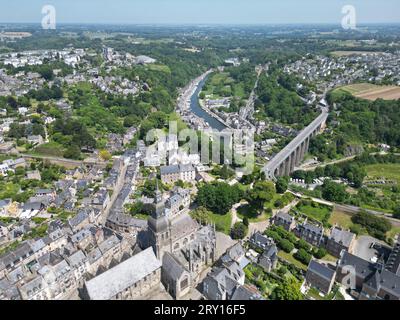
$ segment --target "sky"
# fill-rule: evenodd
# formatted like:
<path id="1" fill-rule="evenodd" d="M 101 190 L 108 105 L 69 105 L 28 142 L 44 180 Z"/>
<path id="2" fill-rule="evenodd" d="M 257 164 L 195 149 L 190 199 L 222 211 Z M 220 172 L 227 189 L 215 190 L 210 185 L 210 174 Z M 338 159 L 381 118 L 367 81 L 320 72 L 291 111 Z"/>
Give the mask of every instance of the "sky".
<path id="1" fill-rule="evenodd" d="M 11 23 L 41 23 L 43 16 L 41 12 L 43 6 L 49 4 L 55 6 L 57 23 L 94 23 L 117 24 L 274 24 L 319 23 L 340 24 L 344 15 L 341 11 L 344 5 L 353 5 L 356 9 L 357 23 L 400 23 L 400 0 L 244 0 L 44 0 L 0 0 L 0 22 Z"/>

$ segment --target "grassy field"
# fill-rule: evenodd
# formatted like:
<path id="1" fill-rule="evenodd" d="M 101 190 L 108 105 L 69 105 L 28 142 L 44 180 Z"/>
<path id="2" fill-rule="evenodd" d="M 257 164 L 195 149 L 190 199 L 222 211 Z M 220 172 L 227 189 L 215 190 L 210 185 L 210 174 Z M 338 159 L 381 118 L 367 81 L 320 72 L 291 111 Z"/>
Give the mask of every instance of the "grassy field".
<path id="1" fill-rule="evenodd" d="M 220 72 L 222 73 L 217 73 L 212 77 L 211 81 L 211 85 L 214 86 L 226 85 L 231 83 L 234 81 L 229 77 L 229 73 L 225 72 Z"/>
<path id="2" fill-rule="evenodd" d="M 307 266 L 294 258 L 292 254 L 289 254 L 281 250 L 278 253 L 278 257 L 279 257 L 284 260 L 288 262 L 305 271 L 307 270 Z"/>
<path id="3" fill-rule="evenodd" d="M 231 96 L 232 95 L 232 91 L 230 87 L 230 86 L 234 81 L 227 72 L 220 72 L 212 75 L 207 82 L 207 87 L 206 85 L 207 90 L 203 90 L 203 93 L 207 96 L 211 96 L 212 99 L 219 99 L 225 97 Z M 239 94 L 242 89 L 241 88 L 237 87 L 236 92 L 237 90 Z"/>
<path id="4" fill-rule="evenodd" d="M 331 216 L 329 220 L 329 223 L 333 225 L 337 224 L 339 226 L 345 229 L 350 229 L 354 224 L 351 220 L 351 215 L 345 213 L 337 210 L 335 210 Z M 392 239 L 398 234 L 400 234 L 400 227 L 392 227 L 392 229 L 386 234 L 387 238 L 392 238 Z M 366 230 L 361 229 L 362 233 L 359 235 L 366 234 Z"/>
<path id="5" fill-rule="evenodd" d="M 171 71 L 169 67 L 165 65 L 153 64 L 149 64 L 151 65 L 146 66 L 147 69 L 151 71 L 158 71 L 166 73 L 171 74 Z"/>
<path id="6" fill-rule="evenodd" d="M 63 149 L 61 145 L 55 142 L 50 142 L 39 146 L 34 149 L 33 150 L 32 154 L 41 155 L 51 156 L 56 157 L 63 157 Z"/>
<path id="7" fill-rule="evenodd" d="M 387 237 L 390 238 L 395 239 L 393 238 L 397 235 L 400 235 L 400 227 L 394 227 L 387 233 Z"/>
<path id="8" fill-rule="evenodd" d="M 345 213 L 341 211 L 335 210 L 334 210 L 329 220 L 329 222 L 331 225 L 335 225 L 336 224 L 340 226 L 345 229 L 349 229 L 352 225 L 353 227 L 353 223 L 351 220 L 351 215 Z"/>
<path id="9" fill-rule="evenodd" d="M 359 98 L 365 99 L 373 101 L 380 98 L 386 100 L 393 100 L 400 99 L 400 87 L 396 86 L 380 86 L 372 84 L 366 83 L 357 83 L 359 84 L 354 84 L 338 88 L 334 91 L 338 93 L 342 92 L 346 92 L 351 94 Z"/>
<path id="10" fill-rule="evenodd" d="M 388 180 L 396 180 L 400 185 L 400 164 L 375 164 L 373 165 L 367 165 L 365 168 L 367 172 L 368 177 L 371 178 L 385 178 Z"/>
<path id="11" fill-rule="evenodd" d="M 373 53 L 377 54 L 379 52 L 363 51 L 334 51 L 330 53 L 336 57 L 341 57 L 345 56 L 358 55 L 370 53 L 370 54 Z M 381 53 L 380 51 L 379 53 Z"/>
<path id="12" fill-rule="evenodd" d="M 230 212 L 227 214 L 223 215 L 215 214 L 210 212 L 208 216 L 208 222 L 215 223 L 216 229 L 221 232 L 226 233 L 224 234 L 230 235 L 231 229 L 232 220 L 232 216 Z"/>
<path id="13" fill-rule="evenodd" d="M 325 206 L 321 205 L 316 205 L 315 207 L 312 205 L 305 205 L 300 203 L 296 208 L 297 210 L 307 216 L 320 222 L 328 221 L 332 211 L 330 207 Z"/>

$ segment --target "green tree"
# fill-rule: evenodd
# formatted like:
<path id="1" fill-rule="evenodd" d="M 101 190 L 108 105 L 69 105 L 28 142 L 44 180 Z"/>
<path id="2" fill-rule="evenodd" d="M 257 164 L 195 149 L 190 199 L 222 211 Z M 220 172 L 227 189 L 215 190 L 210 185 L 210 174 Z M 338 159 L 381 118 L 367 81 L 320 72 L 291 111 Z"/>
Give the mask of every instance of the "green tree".
<path id="1" fill-rule="evenodd" d="M 349 196 L 349 195 L 346 191 L 346 186 L 334 182 L 330 180 L 326 180 L 323 185 L 322 188 L 322 195 L 324 199 L 330 201 L 334 202 L 343 203 Z"/>
<path id="2" fill-rule="evenodd" d="M 190 214 L 192 218 L 196 220 L 198 222 L 203 225 L 210 223 L 210 221 L 209 217 L 211 213 L 210 211 L 203 207 L 199 207 L 194 210 L 192 210 Z"/>
<path id="3" fill-rule="evenodd" d="M 318 259 L 321 259 L 327 255 L 327 250 L 323 248 L 319 248 L 313 252 L 314 257 Z"/>
<path id="4" fill-rule="evenodd" d="M 399 219 L 400 219 L 400 205 L 398 205 L 394 208 L 393 213 L 393 217 Z"/>
<path id="5" fill-rule="evenodd" d="M 65 158 L 70 159 L 79 159 L 81 155 L 81 153 L 80 148 L 76 145 L 70 145 L 63 154 Z"/>
<path id="6" fill-rule="evenodd" d="M 112 157 L 112 156 L 109 151 L 105 150 L 101 150 L 99 153 L 99 154 L 102 160 L 103 159 L 105 161 L 109 161 Z"/>
<path id="7" fill-rule="evenodd" d="M 293 255 L 293 257 L 301 262 L 306 265 L 308 265 L 312 257 L 311 256 L 307 251 L 301 248 Z"/>
<path id="8" fill-rule="evenodd" d="M 232 239 L 238 240 L 239 239 L 243 239 L 246 237 L 248 230 L 248 228 L 243 224 L 245 223 L 237 222 L 234 226 L 231 231 L 231 235 Z"/>
<path id="9" fill-rule="evenodd" d="M 300 300 L 304 299 L 304 297 L 301 292 L 300 289 L 301 284 L 299 282 L 292 280 L 293 281 L 285 280 L 287 281 L 280 282 L 276 288 L 274 290 L 271 295 L 271 299 L 274 300 Z"/>
<path id="10" fill-rule="evenodd" d="M 301 239 L 296 243 L 296 247 L 299 249 L 303 249 L 307 251 L 308 253 L 311 249 L 311 245 L 304 240 L 302 239 Z"/>
<path id="11" fill-rule="evenodd" d="M 205 184 L 200 187 L 197 196 L 197 201 L 199 205 L 204 207 L 210 210 L 215 213 L 224 215 L 232 208 L 233 204 L 237 203 L 241 199 L 242 193 L 237 186 L 230 186 L 229 184 L 222 182 L 216 182 L 211 184 Z"/>
<path id="12" fill-rule="evenodd" d="M 275 184 L 274 186 L 273 182 L 267 181 L 257 181 L 249 193 L 249 199 L 251 203 L 251 204 L 255 206 L 259 212 L 259 214 L 261 214 L 264 208 L 264 204 L 271 201 L 274 197 L 276 193 Z"/>
<path id="13" fill-rule="evenodd" d="M 38 71 L 41 76 L 46 80 L 49 81 L 53 79 L 54 77 L 53 69 L 48 65 L 43 65 Z"/>
<path id="14" fill-rule="evenodd" d="M 276 192 L 280 194 L 283 194 L 287 191 L 288 187 L 288 177 L 278 177 L 276 183 Z"/>
<path id="15" fill-rule="evenodd" d="M 291 253 L 293 251 L 294 247 L 294 246 L 289 240 L 285 239 L 281 239 L 277 244 L 279 248 L 286 252 L 287 253 Z"/>
<path id="16" fill-rule="evenodd" d="M 360 225 L 366 229 L 369 234 L 381 240 L 386 240 L 386 233 L 391 230 L 392 227 L 390 222 L 384 218 L 376 216 L 367 212 L 364 210 L 354 215 L 353 215 L 351 219 L 353 223 Z"/>

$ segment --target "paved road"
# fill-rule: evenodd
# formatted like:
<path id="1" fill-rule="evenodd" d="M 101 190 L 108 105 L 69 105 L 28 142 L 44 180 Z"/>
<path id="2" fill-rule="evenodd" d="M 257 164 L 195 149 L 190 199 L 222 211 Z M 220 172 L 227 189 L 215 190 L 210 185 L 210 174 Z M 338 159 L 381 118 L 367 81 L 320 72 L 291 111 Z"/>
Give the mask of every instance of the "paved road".
<path id="1" fill-rule="evenodd" d="M 37 155 L 25 154 L 21 153 L 23 154 L 16 154 L 19 156 L 23 158 L 30 159 L 37 159 L 46 160 L 65 163 L 68 164 L 81 166 L 79 165 L 99 165 L 106 166 L 107 162 L 102 161 L 98 160 L 94 161 L 95 160 L 82 160 L 84 161 L 79 160 L 75 160 L 58 157 L 47 156 Z"/>
<path id="2" fill-rule="evenodd" d="M 351 214 L 355 214 L 363 210 L 371 214 L 383 217 L 387 219 L 394 227 L 400 227 L 400 220 L 393 218 L 391 214 L 386 213 L 374 210 L 366 209 L 354 206 L 348 205 L 339 204 L 321 199 L 311 197 L 303 195 L 299 193 L 293 192 L 289 190 L 290 193 L 299 198 L 307 199 L 311 199 L 314 202 L 333 207 L 338 210 L 341 211 Z"/>
<path id="3" fill-rule="evenodd" d="M 332 165 L 341 163 L 353 160 L 357 157 L 355 156 L 349 156 L 351 157 L 347 157 L 333 161 L 327 162 L 309 166 L 300 166 L 300 168 L 298 169 L 305 171 L 313 171 L 319 167 L 325 167 L 329 165 Z M 373 152 L 375 153 L 370 153 L 371 156 L 376 155 L 386 155 L 389 153 L 383 152 Z M 400 157 L 400 154 L 396 153 L 393 154 Z"/>
<path id="4" fill-rule="evenodd" d="M 119 194 L 125 182 L 125 177 L 128 166 L 127 164 L 123 163 L 123 166 L 119 175 L 116 187 L 113 191 L 110 201 L 108 205 L 100 218 L 100 224 L 105 224 L 110 211 L 118 197 Z"/>
<path id="5" fill-rule="evenodd" d="M 245 203 L 237 203 L 232 207 L 231 212 L 232 217 L 231 226 L 232 227 L 238 222 L 242 222 L 242 219 L 239 218 L 237 214 L 237 209 L 243 205 L 247 204 Z"/>
<path id="6" fill-rule="evenodd" d="M 246 120 L 254 114 L 254 106 L 256 98 L 256 94 L 255 92 L 258 86 L 260 76 L 265 69 L 266 68 L 262 67 L 258 70 L 257 74 L 257 78 L 255 84 L 247 102 L 245 107 L 240 109 L 239 114 L 239 115 L 242 120 Z"/>
<path id="7" fill-rule="evenodd" d="M 320 167 L 322 168 L 327 166 L 341 163 L 353 160 L 357 157 L 355 156 L 352 156 L 344 158 L 338 160 L 327 162 L 309 166 L 300 166 L 299 169 L 305 171 L 313 171 Z"/>

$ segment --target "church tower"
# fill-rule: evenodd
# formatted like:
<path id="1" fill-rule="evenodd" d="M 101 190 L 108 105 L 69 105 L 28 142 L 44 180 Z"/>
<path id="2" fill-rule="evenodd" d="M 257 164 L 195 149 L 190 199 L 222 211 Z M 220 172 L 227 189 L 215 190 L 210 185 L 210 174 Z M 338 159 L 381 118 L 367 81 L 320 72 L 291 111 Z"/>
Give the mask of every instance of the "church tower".
<path id="1" fill-rule="evenodd" d="M 148 220 L 148 224 L 150 240 L 150 245 L 152 246 L 155 253 L 158 259 L 162 259 L 163 252 L 163 248 L 169 245 L 170 232 L 169 227 L 169 221 L 166 215 L 166 211 L 162 193 L 159 189 L 157 180 L 157 187 L 155 193 L 153 208 L 151 215 Z"/>

